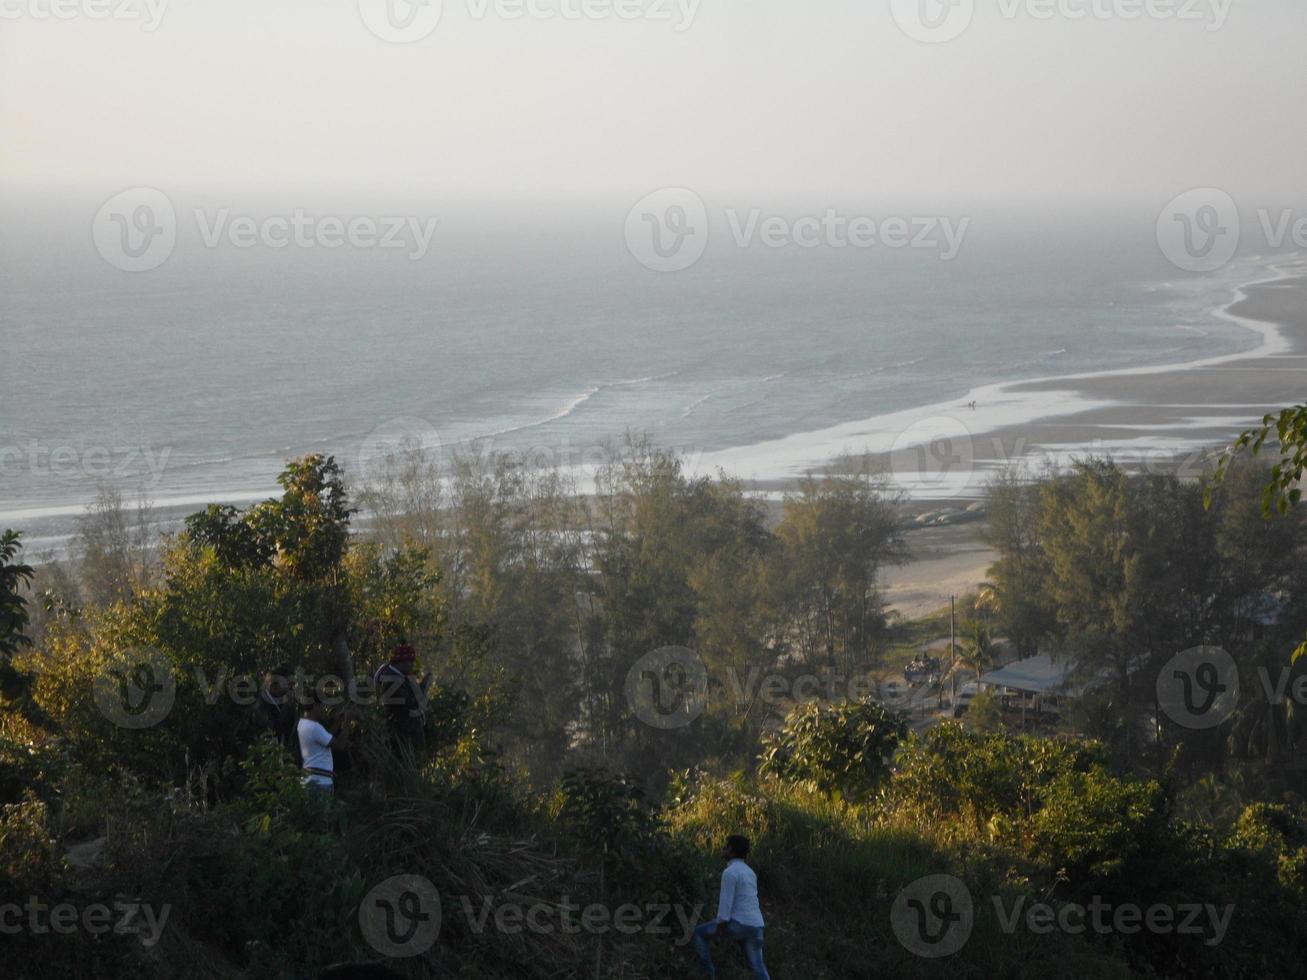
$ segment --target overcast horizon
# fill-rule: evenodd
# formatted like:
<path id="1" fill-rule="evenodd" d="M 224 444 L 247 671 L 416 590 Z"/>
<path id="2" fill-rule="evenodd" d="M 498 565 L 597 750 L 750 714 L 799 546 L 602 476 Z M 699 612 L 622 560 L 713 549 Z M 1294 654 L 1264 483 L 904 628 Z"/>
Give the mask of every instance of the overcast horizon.
<path id="1" fill-rule="evenodd" d="M 0 31 L 0 182 L 8 186 L 164 186 L 190 191 L 237 188 L 276 193 L 379 191 L 398 195 L 467 194 L 493 198 L 595 198 L 662 186 L 828 199 L 1166 200 L 1189 187 L 1210 186 L 1267 202 L 1297 195 L 1307 136 L 1280 108 L 1306 72 L 1299 55 L 1307 8 L 1289 1 L 1186 0 L 1172 5 L 1172 17 L 1127 17 L 1144 0 L 1031 0 L 980 6 L 952 40 L 923 44 L 904 27 L 904 3 L 853 3 L 789 12 L 780 0 L 750 2 L 589 0 L 594 17 L 570 19 L 580 0 L 539 0 L 514 20 L 510 0 L 446 0 L 436 26 L 410 43 L 389 43 L 368 27 L 373 0 L 318 6 L 296 1 L 271 10 L 247 0 L 206 8 L 162 0 L 114 0 L 123 17 L 97 18 L 95 0 L 73 1 L 71 20 L 39 19 L 49 0 L 5 0 Z"/>

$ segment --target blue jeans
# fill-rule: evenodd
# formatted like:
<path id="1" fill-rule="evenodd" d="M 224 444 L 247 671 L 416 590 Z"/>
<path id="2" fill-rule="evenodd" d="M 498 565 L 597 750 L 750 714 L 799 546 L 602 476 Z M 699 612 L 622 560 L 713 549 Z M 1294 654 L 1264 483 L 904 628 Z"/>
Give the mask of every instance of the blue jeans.
<path id="1" fill-rule="evenodd" d="M 716 977 L 716 970 L 711 956 L 710 939 L 725 938 L 734 941 L 742 946 L 748 966 L 756 980 L 770 980 L 763 959 L 763 928 L 746 926 L 732 920 L 724 923 L 714 921 L 698 926 L 693 934 L 693 944 L 702 967 L 708 976 Z"/>

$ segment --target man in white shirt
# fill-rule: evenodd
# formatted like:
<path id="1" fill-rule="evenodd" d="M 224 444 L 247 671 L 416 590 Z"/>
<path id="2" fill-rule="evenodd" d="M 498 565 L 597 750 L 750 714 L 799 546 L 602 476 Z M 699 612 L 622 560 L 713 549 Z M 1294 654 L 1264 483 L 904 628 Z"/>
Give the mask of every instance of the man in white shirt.
<path id="1" fill-rule="evenodd" d="M 314 794 L 322 794 L 318 798 L 330 798 L 334 788 L 334 759 L 332 746 L 348 747 L 346 735 L 334 733 L 326 727 L 327 709 L 319 699 L 314 698 L 308 706 L 305 716 L 300 718 L 297 724 L 297 733 L 302 758 L 303 782 Z"/>
<path id="2" fill-rule="evenodd" d="M 727 866 L 722 875 L 718 913 L 714 920 L 699 926 L 694 932 L 693 943 L 706 976 L 715 977 L 716 971 L 711 954 L 710 941 L 715 938 L 728 938 L 743 947 L 746 960 L 755 980 L 770 980 L 763 959 L 763 943 L 764 923 L 759 904 L 756 874 L 745 862 L 750 850 L 750 842 L 745 836 L 733 835 L 727 839 L 725 854 Z"/>

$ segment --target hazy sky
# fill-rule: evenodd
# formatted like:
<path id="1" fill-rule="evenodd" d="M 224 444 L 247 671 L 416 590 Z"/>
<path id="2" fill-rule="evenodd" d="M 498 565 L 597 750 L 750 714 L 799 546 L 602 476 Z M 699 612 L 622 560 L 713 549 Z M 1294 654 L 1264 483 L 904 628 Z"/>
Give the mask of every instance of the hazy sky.
<path id="1" fill-rule="evenodd" d="M 1300 0 L 1147 0 L 1184 17 L 1128 19 L 1146 0 L 982 0 L 962 35 L 945 43 L 920 43 L 898 27 L 890 0 L 588 0 L 593 18 L 506 18 L 513 0 L 446 0 L 433 32 L 412 44 L 387 43 L 364 24 L 385 1 L 298 0 L 0 0 L 0 178 L 186 187 L 328 187 L 506 194 L 621 192 L 677 184 L 698 189 L 886 197 L 1170 195 L 1193 185 L 1216 185 L 1237 194 L 1299 196 L 1307 169 L 1307 132 L 1300 107 L 1307 77 L 1307 4 Z M 532 0 L 537 10 L 581 10 L 582 0 Z M 642 19 L 620 19 L 614 9 L 642 2 L 653 9 Z M 135 19 L 98 19 L 96 2 L 137 14 Z M 46 17 L 52 4 L 69 4 L 71 20 Z"/>

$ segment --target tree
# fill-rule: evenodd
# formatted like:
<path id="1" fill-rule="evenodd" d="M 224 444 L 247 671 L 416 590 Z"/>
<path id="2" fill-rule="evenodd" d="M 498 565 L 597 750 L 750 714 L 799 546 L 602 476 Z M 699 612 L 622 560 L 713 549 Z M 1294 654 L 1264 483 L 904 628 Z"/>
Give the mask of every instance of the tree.
<path id="1" fill-rule="evenodd" d="M 1214 487 L 1222 482 L 1239 454 L 1249 449 L 1254 456 L 1259 454 L 1273 433 L 1276 438 L 1280 458 L 1271 468 L 1263 490 L 1263 512 L 1268 517 L 1277 512 L 1283 515 L 1300 502 L 1302 496 L 1301 483 L 1307 463 L 1307 404 L 1286 408 L 1277 414 L 1269 414 L 1264 417 L 1261 425 L 1241 434 L 1218 462 L 1217 470 L 1207 490 L 1207 498 L 1210 505 Z"/>
<path id="2" fill-rule="evenodd" d="M 1008 470 L 990 482 L 987 494 L 985 541 L 998 551 L 999 558 L 989 571 L 992 582 L 992 598 L 987 597 L 989 606 L 997 612 L 997 629 L 1014 643 L 1019 659 L 1026 659 L 1038 653 L 1039 642 L 1056 626 L 1055 616 L 1047 601 L 1044 586 L 1048 573 L 1047 560 L 1039 536 L 1040 489 L 1020 471 Z"/>
<path id="3" fill-rule="evenodd" d="M 152 577 L 150 509 L 148 502 L 142 498 L 137 501 L 132 514 L 124 504 L 120 493 L 110 488 L 101 488 L 95 500 L 79 520 L 75 545 L 79 560 L 80 581 L 87 597 L 93 604 L 104 605 L 127 600 L 150 583 Z"/>
<path id="4" fill-rule="evenodd" d="M 1048 565 L 1045 593 L 1050 606 L 1056 613 L 1060 644 L 1072 654 L 1078 672 L 1089 679 L 1109 674 L 1124 715 L 1129 716 L 1131 666 L 1141 652 L 1138 642 L 1155 595 L 1148 581 L 1140 574 L 1142 558 L 1132 523 L 1129 479 L 1120 467 L 1105 458 L 1077 462 L 1071 472 L 1054 478 L 1041 486 L 1039 532 Z"/>
<path id="5" fill-rule="evenodd" d="M 970 667 L 978 677 L 996 662 L 997 648 L 988 625 L 979 620 L 973 620 L 968 624 L 958 659 L 966 666 Z"/>
<path id="6" fill-rule="evenodd" d="M 23 592 L 31 582 L 34 572 L 31 567 L 19 561 L 21 549 L 21 534 L 7 529 L 0 537 L 0 690 L 9 698 L 20 696 L 26 689 L 26 679 L 16 671 L 12 664 L 13 655 L 31 642 L 25 632 L 29 622 L 27 602 Z"/>
<path id="7" fill-rule="evenodd" d="M 605 752 L 623 741 L 647 754 L 655 750 L 681 753 L 680 765 L 701 756 L 703 745 L 688 731 L 651 738 L 652 730 L 636 721 L 622 695 L 628 672 L 640 658 L 662 647 L 685 646 L 697 650 L 719 682 L 724 669 L 747 666 L 753 657 L 767 657 L 766 616 L 753 613 L 765 607 L 767 595 L 760 566 L 773 546 L 760 505 L 746 498 L 739 483 L 685 475 L 679 457 L 650 447 L 643 439 L 629 439 L 621 451 L 612 454 L 598 475 L 593 549 L 602 635 L 586 645 L 585 698 L 591 709 L 588 723 Z"/>
<path id="8" fill-rule="evenodd" d="M 766 738 L 759 772 L 808 784 L 821 792 L 854 800 L 866 799 L 874 793 L 889 774 L 891 762 L 899 745 L 907 735 L 906 718 L 871 699 L 836 705 L 826 705 L 816 701 L 799 704 L 791 711 L 780 731 Z"/>
<path id="9" fill-rule="evenodd" d="M 866 469 L 844 464 L 838 472 L 819 478 L 807 476 L 796 493 L 786 495 L 782 520 L 775 531 L 782 545 L 783 605 L 802 654 L 809 663 L 823 659 L 828 667 L 851 671 L 867 665 L 884 623 L 882 597 L 877 584 L 881 567 L 904 560 L 905 552 L 897 513 L 881 482 Z"/>
<path id="10" fill-rule="evenodd" d="M 261 570 L 274 567 L 308 588 L 302 598 L 313 606 L 312 617 L 325 625 L 331 637 L 335 671 L 346 680 L 354 675 L 347 639 L 348 613 L 341 569 L 348 545 L 351 510 L 340 468 L 333 457 L 314 454 L 289 462 L 278 478 L 284 495 L 262 502 L 243 514 L 230 507 L 212 506 L 186 520 L 186 540 L 202 548 L 211 548 L 221 564 L 232 570 Z"/>

